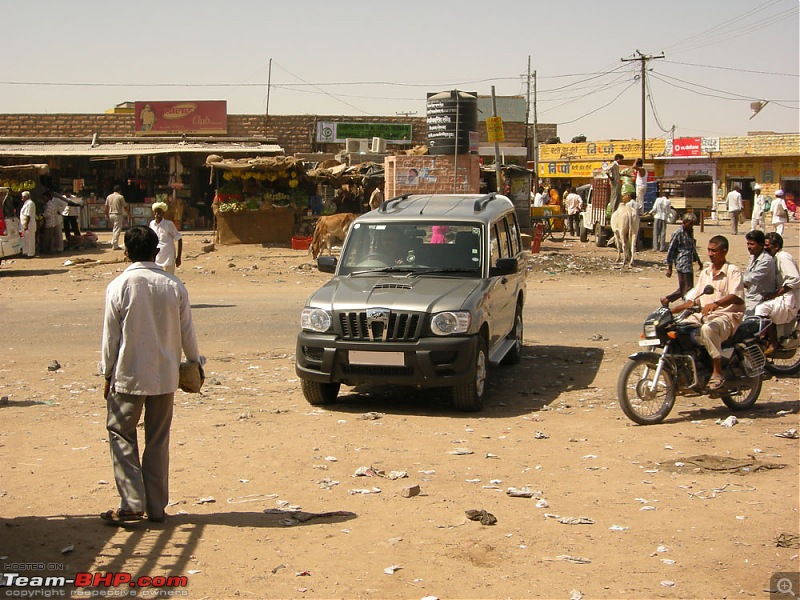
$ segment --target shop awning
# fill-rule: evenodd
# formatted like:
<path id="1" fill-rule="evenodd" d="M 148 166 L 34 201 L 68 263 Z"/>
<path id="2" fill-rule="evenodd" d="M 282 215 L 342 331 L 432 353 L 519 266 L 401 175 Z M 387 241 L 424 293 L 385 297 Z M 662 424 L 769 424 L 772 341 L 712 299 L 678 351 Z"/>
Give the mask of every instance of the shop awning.
<path id="1" fill-rule="evenodd" d="M 103 143 L 93 147 L 87 144 L 0 144 L 0 157 L 62 157 L 67 156 L 105 158 L 109 159 L 148 155 L 190 153 L 218 154 L 245 153 L 252 155 L 272 156 L 284 154 L 283 148 L 276 144 L 222 143 L 218 144 L 204 143 L 178 142 L 174 143 Z"/>

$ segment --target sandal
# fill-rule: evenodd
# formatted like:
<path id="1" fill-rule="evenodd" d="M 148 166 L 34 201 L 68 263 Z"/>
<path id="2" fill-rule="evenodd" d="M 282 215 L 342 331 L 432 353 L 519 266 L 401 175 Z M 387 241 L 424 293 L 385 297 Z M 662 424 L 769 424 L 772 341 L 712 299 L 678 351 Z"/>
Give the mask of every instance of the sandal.
<path id="1" fill-rule="evenodd" d="M 144 518 L 144 512 L 138 512 L 122 509 L 112 509 L 100 514 L 100 518 L 105 521 L 113 524 L 117 524 L 140 521 Z"/>
<path id="2" fill-rule="evenodd" d="M 707 385 L 707 389 L 713 391 L 718 390 L 724 385 L 724 381 L 722 377 L 718 376 L 712 376 L 709 380 Z"/>

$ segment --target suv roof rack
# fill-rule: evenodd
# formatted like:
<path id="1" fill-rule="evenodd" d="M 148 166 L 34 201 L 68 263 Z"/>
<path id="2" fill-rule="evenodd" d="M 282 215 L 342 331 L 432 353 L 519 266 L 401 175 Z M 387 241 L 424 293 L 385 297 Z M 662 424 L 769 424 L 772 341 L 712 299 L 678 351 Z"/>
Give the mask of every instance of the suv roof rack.
<path id="1" fill-rule="evenodd" d="M 496 192 L 490 192 L 476 199 L 474 205 L 474 209 L 476 212 L 480 212 L 484 210 L 489 202 L 495 199 L 497 194 Z"/>
<path id="2" fill-rule="evenodd" d="M 379 206 L 378 211 L 381 212 L 387 212 L 390 203 L 394 202 L 398 203 L 406 199 L 413 194 L 409 193 L 406 193 L 399 196 L 386 200 Z"/>

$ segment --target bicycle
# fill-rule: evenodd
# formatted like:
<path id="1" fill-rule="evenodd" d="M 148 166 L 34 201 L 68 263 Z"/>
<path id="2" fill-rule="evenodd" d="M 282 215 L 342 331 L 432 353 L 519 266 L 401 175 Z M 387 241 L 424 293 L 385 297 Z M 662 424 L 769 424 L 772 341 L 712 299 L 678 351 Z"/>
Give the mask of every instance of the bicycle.
<path id="1" fill-rule="evenodd" d="M 541 220 L 543 226 L 542 237 L 542 242 L 548 238 L 549 238 L 556 242 L 559 242 L 564 240 L 566 236 L 566 228 L 563 219 L 557 219 L 561 221 L 560 228 L 555 218 L 545 218 Z"/>

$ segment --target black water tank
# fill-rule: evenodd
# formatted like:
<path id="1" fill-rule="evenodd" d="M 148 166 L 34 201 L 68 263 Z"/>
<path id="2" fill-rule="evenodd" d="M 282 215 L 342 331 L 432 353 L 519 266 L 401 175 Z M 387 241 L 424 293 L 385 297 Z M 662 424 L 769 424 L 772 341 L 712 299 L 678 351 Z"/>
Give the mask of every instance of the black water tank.
<path id="1" fill-rule="evenodd" d="M 477 100 L 476 95 L 454 90 L 452 91 L 429 94 L 427 100 L 427 124 L 428 128 L 427 143 L 430 155 L 442 155 L 465 154 L 470 153 L 471 139 L 471 134 L 477 146 L 478 117 Z"/>

